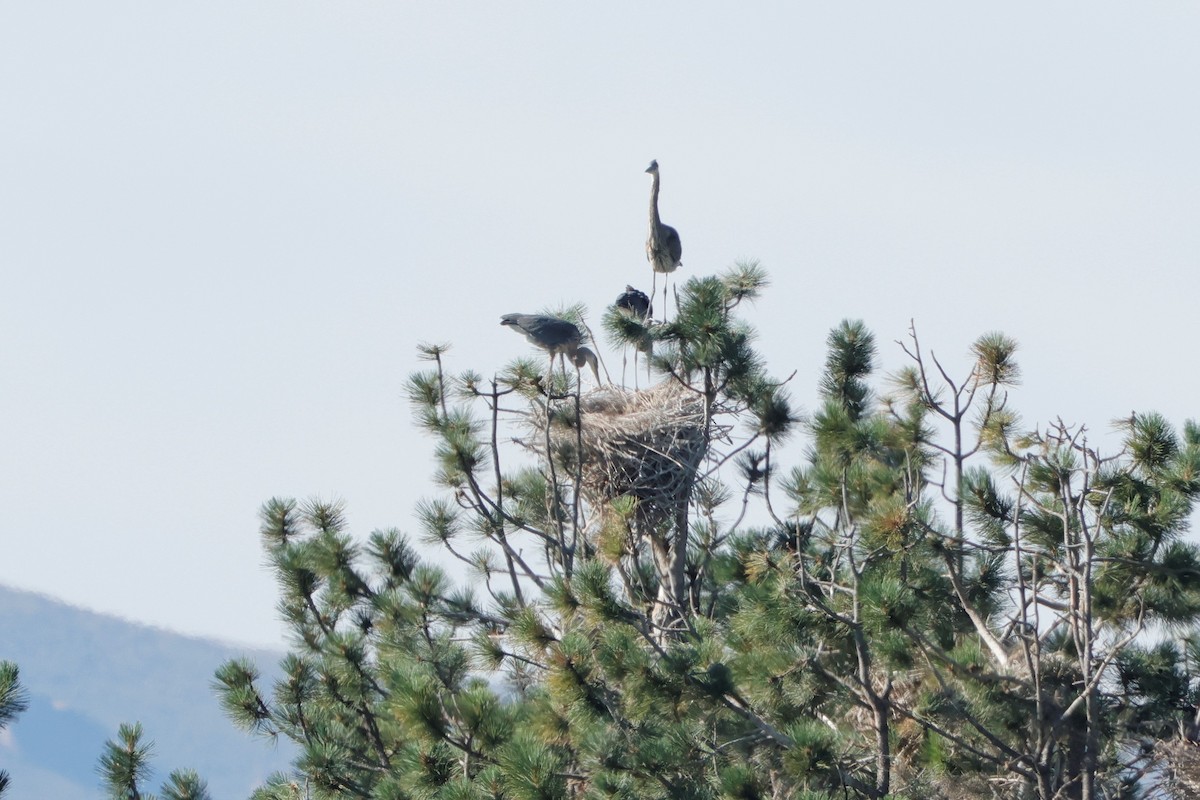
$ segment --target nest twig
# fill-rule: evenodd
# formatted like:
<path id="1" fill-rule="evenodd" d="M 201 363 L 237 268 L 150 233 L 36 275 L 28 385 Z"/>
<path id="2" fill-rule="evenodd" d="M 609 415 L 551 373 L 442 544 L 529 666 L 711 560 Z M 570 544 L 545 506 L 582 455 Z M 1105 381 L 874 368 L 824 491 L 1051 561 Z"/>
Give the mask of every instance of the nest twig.
<path id="1" fill-rule="evenodd" d="M 568 475 L 581 474 L 581 495 L 592 507 L 601 509 L 618 497 L 633 497 L 636 501 L 636 517 L 640 524 L 654 527 L 671 520 L 689 500 L 699 466 L 707 452 L 706 423 L 703 397 L 669 380 L 641 392 L 629 392 L 615 388 L 602 388 L 580 397 L 581 432 L 575 425 L 573 402 L 551 407 L 550 444 L 555 463 Z M 529 416 L 529 427 L 543 435 L 534 441 L 544 441 L 546 420 L 544 409 Z"/>

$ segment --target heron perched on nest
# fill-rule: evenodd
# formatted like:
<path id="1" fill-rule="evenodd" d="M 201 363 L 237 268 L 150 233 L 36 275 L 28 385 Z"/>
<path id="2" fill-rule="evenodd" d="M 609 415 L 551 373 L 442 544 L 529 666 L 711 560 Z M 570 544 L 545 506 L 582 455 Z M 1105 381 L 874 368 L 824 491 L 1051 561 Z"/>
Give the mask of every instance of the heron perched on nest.
<path id="1" fill-rule="evenodd" d="M 649 227 L 646 245 L 647 258 L 651 265 L 654 275 L 651 295 L 655 295 L 657 274 L 661 273 L 668 274 L 676 270 L 681 264 L 682 247 L 680 237 L 676 229 L 662 222 L 658 211 L 658 200 L 660 188 L 659 164 L 654 159 L 645 171 L 652 175 L 652 181 L 649 212 Z M 664 278 L 664 287 L 663 316 L 665 321 L 667 298 L 666 278 Z"/>
<path id="2" fill-rule="evenodd" d="M 630 285 L 626 285 L 625 290 L 614 302 L 614 307 L 625 314 L 641 323 L 647 323 L 652 315 L 652 299 L 643 292 Z M 634 355 L 635 377 L 635 390 L 637 387 L 637 366 L 638 352 L 645 352 L 649 355 L 650 343 L 647 336 L 647 341 L 639 342 L 635 347 Z M 627 362 L 627 357 L 623 349 L 622 374 L 622 385 L 624 386 L 625 373 Z M 648 379 L 649 377 L 649 361 L 648 363 Z"/>
<path id="3" fill-rule="evenodd" d="M 566 371 L 565 360 L 569 357 L 578 370 L 586 364 L 590 366 L 599 386 L 600 380 L 596 355 L 589 348 L 581 346 L 582 334 L 576 325 L 567 320 L 545 315 L 512 313 L 501 316 L 501 324 L 521 333 L 533 344 L 549 353 L 551 374 L 556 356 L 562 362 L 564 375 Z"/>
<path id="4" fill-rule="evenodd" d="M 624 292 L 617 298 L 614 304 L 616 307 L 624 310 L 637 319 L 645 321 L 652 315 L 651 299 L 643 292 L 630 285 L 626 285 Z"/>

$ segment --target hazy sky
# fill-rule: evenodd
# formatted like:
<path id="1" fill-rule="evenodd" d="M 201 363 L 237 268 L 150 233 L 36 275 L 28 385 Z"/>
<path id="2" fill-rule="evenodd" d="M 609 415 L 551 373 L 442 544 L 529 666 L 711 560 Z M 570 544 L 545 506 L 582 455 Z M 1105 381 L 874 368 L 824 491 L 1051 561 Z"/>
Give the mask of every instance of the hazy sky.
<path id="1" fill-rule="evenodd" d="M 412 507 L 429 489 L 431 442 L 412 427 L 402 388 L 420 341 L 452 341 L 452 367 L 490 374 L 529 347 L 497 324 L 500 314 L 584 301 L 595 321 L 626 283 L 650 288 L 644 249 L 649 160 L 661 162 L 663 219 L 679 229 L 685 250 L 680 280 L 757 257 L 774 283 L 752 312 L 774 375 L 792 373 L 794 399 L 811 410 L 828 330 L 844 318 L 862 318 L 879 338 L 883 368 L 902 365 L 898 340 L 914 318 L 926 344 L 955 364 L 978 334 L 999 329 L 1019 339 L 1025 384 L 1013 397 L 1029 423 L 1059 416 L 1106 430 L 1110 418 L 1155 408 L 1177 422 L 1200 414 L 1200 378 L 1195 367 L 1200 246 L 1200 7 L 1192 3 L 619 3 L 109 2 L 0 3 L 0 582 L 182 631 L 269 645 L 281 641 L 273 586 L 262 564 L 255 514 L 270 496 L 345 498 L 355 534 L 393 525 L 414 534 Z"/>

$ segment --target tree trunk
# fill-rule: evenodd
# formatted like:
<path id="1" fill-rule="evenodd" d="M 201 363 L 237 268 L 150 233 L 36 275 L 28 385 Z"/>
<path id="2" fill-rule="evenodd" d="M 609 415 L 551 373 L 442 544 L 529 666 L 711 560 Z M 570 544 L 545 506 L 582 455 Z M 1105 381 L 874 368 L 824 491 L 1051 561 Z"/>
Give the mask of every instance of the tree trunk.
<path id="1" fill-rule="evenodd" d="M 652 620 L 657 629 L 660 640 L 665 640 L 683 630 L 684 613 L 689 601 L 686 574 L 686 559 L 688 536 L 688 506 L 683 502 L 675 514 L 674 530 L 670 535 L 659 532 L 652 533 L 650 539 L 659 585 Z"/>
<path id="2" fill-rule="evenodd" d="M 890 791 L 890 770 L 891 766 L 890 745 L 889 714 L 889 702 L 884 699 L 872 694 L 876 740 L 876 788 L 880 797 L 886 797 Z"/>
<path id="3" fill-rule="evenodd" d="M 1067 723 L 1068 727 L 1068 737 L 1065 769 L 1062 779 L 1066 788 L 1063 796 L 1069 800 L 1082 800 L 1084 796 L 1084 776 L 1086 772 L 1086 765 L 1088 745 L 1088 738 L 1086 724 L 1080 725 L 1076 719 L 1069 719 Z"/>

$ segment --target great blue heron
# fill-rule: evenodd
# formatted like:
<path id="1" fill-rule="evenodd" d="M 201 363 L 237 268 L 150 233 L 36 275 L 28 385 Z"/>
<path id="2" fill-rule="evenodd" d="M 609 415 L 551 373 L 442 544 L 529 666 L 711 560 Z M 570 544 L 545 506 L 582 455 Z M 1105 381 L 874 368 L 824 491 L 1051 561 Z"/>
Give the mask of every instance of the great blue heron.
<path id="1" fill-rule="evenodd" d="M 652 175 L 652 181 L 649 211 L 649 225 L 646 252 L 654 274 L 651 296 L 655 295 L 657 274 L 661 273 L 668 274 L 676 270 L 681 264 L 682 249 L 679 233 L 672 227 L 661 222 L 658 207 L 658 200 L 660 188 L 660 178 L 658 162 L 654 159 L 645 171 Z M 667 283 L 664 277 L 664 291 L 663 316 L 665 321 L 667 301 Z"/>
<path id="2" fill-rule="evenodd" d="M 614 306 L 626 314 L 642 323 L 646 323 L 652 315 L 652 303 L 651 298 L 641 291 L 630 285 L 626 285 L 625 290 L 614 302 Z M 639 351 L 645 351 L 649 355 L 649 341 L 638 342 L 635 348 L 634 354 L 635 376 L 635 390 L 637 387 L 637 360 Z M 623 353 L 622 376 L 622 386 L 624 384 L 627 356 Z"/>
<path id="3" fill-rule="evenodd" d="M 549 352 L 551 374 L 556 356 L 562 361 L 565 376 L 565 358 L 570 358 L 577 369 L 589 364 L 599 386 L 600 382 L 596 355 L 588 348 L 581 345 L 582 336 L 577 326 L 569 321 L 550 316 L 514 313 L 502 315 L 501 324 L 521 333 L 533 344 Z"/>
<path id="4" fill-rule="evenodd" d="M 639 320 L 647 320 L 652 314 L 651 298 L 641 291 L 630 285 L 626 285 L 624 292 L 617 298 L 614 304 L 617 308 L 623 309 Z"/>

